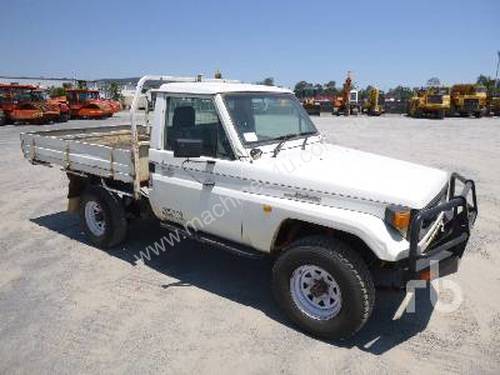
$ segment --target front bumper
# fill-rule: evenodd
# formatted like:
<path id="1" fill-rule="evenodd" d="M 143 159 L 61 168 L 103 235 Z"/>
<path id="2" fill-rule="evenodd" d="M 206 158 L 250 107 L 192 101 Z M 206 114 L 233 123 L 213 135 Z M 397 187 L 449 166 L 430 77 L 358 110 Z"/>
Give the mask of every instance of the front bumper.
<path id="1" fill-rule="evenodd" d="M 404 267 L 406 280 L 417 279 L 428 279 L 431 265 L 439 264 L 438 275 L 431 275 L 431 277 L 441 277 L 457 271 L 459 260 L 463 255 L 478 213 L 477 197 L 474 180 L 467 179 L 457 173 L 453 173 L 450 179 L 448 200 L 431 208 L 413 211 L 409 231 L 409 256 Z M 441 230 L 422 252 L 419 247 L 423 222 L 435 219 L 443 212 L 445 213 Z M 462 193 L 456 194 L 457 181 L 463 185 Z"/>

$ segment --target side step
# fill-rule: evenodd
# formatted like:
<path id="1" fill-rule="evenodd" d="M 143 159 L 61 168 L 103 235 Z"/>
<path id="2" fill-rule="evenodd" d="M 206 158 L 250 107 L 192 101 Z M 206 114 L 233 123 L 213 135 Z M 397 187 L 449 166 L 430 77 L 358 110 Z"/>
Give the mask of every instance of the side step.
<path id="1" fill-rule="evenodd" d="M 259 251 L 251 247 L 239 244 L 202 232 L 192 231 L 194 232 L 189 232 L 183 227 L 181 225 L 169 222 L 161 221 L 160 225 L 167 230 L 180 233 L 183 237 L 220 248 L 223 250 L 236 255 L 252 259 L 260 259 L 266 256 L 267 254 Z"/>

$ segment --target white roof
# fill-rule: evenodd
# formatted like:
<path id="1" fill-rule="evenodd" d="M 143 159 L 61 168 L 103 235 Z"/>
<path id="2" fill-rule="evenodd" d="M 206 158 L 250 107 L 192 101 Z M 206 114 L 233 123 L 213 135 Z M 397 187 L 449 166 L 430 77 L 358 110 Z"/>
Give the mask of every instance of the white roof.
<path id="1" fill-rule="evenodd" d="M 161 92 L 178 93 L 210 95 L 221 93 L 238 92 L 259 92 L 282 93 L 292 93 L 289 89 L 272 86 L 261 85 L 241 83 L 225 82 L 224 81 L 218 82 L 202 82 L 175 82 L 162 84 L 158 90 L 155 91 Z"/>

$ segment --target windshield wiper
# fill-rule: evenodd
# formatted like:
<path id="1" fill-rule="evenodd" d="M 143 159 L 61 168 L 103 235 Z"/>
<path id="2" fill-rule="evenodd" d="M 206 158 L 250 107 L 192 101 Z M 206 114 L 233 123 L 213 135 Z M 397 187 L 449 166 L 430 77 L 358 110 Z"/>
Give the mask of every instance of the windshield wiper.
<path id="1" fill-rule="evenodd" d="M 315 131 L 310 131 L 308 132 L 300 133 L 301 136 L 305 135 L 306 136 L 303 142 L 302 146 L 302 150 L 305 150 L 305 148 L 308 138 L 312 135 L 314 135 L 318 133 Z"/>
<path id="2" fill-rule="evenodd" d="M 273 151 L 273 157 L 276 157 L 279 152 L 286 141 L 294 137 L 298 136 L 298 134 L 288 134 L 277 138 L 275 139 L 280 140 L 280 141 Z"/>

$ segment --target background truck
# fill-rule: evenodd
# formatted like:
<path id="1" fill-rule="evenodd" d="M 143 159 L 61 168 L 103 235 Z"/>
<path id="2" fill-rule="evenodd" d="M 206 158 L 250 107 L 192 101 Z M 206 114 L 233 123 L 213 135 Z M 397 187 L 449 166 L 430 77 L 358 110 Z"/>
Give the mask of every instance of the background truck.
<path id="1" fill-rule="evenodd" d="M 483 86 L 472 84 L 458 84 L 451 87 L 450 98 L 451 99 L 450 106 L 450 115 L 468 116 L 472 115 L 479 118 L 487 114 L 488 110 L 487 99 L 487 89 Z"/>
<path id="2" fill-rule="evenodd" d="M 313 335 L 328 338 L 348 337 L 360 330 L 369 318 L 375 303 L 375 285 L 389 277 L 399 286 L 414 278 L 428 280 L 430 261 L 439 262 L 439 277 L 456 271 L 477 215 L 477 202 L 474 182 L 456 174 L 326 143 L 292 92 L 278 87 L 244 84 L 231 81 L 163 76 L 146 76 L 139 81 L 131 110 L 131 125 L 125 126 L 56 130 L 21 134 L 21 146 L 24 156 L 33 164 L 61 166 L 69 179 L 69 210 L 78 212 L 84 230 L 93 244 L 107 249 L 125 241 L 129 220 L 151 214 L 173 233 L 215 246 L 242 256 L 255 257 L 268 256 L 273 259 L 272 287 L 278 305 L 299 328 Z M 154 121 L 140 120 L 135 110 L 145 83 L 152 80 L 164 82 L 155 92 Z"/>
<path id="3" fill-rule="evenodd" d="M 500 94 L 492 95 L 494 94 L 488 96 L 488 113 L 489 115 L 500 116 Z"/>
<path id="4" fill-rule="evenodd" d="M 409 100 L 407 113 L 411 117 L 421 118 L 422 117 L 431 117 L 443 119 L 450 110 L 450 90 L 446 87 L 429 87 L 417 91 L 413 97 Z"/>

